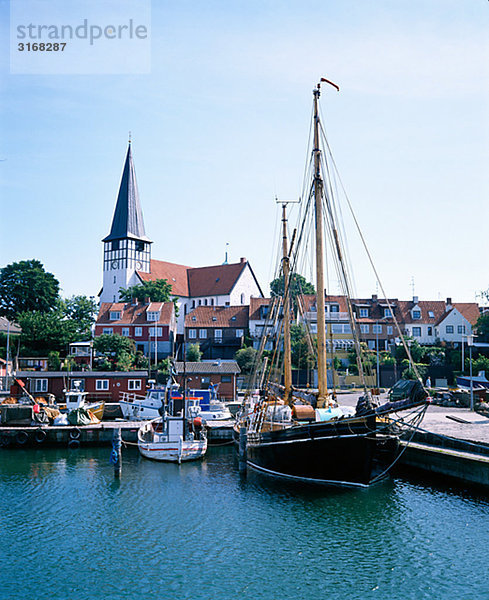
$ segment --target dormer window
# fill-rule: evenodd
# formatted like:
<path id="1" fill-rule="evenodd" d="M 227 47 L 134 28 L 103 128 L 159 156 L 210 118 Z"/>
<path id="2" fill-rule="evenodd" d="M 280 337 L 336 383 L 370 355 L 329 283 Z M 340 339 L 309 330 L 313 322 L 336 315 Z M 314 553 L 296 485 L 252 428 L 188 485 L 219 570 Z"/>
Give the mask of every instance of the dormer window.
<path id="1" fill-rule="evenodd" d="M 160 317 L 160 312 L 158 311 L 147 311 L 147 320 L 150 321 L 159 321 Z"/>
<path id="2" fill-rule="evenodd" d="M 236 316 L 232 316 L 231 319 L 231 321 L 236 321 Z"/>
<path id="3" fill-rule="evenodd" d="M 384 308 L 384 318 L 392 318 L 392 313 L 391 309 L 387 308 Z"/>
<path id="4" fill-rule="evenodd" d="M 217 319 L 214 315 L 212 318 L 212 322 L 213 320 L 214 322 L 218 320 Z"/>
<path id="5" fill-rule="evenodd" d="M 369 314 L 369 312 L 368 308 L 360 308 L 359 311 L 359 316 L 362 318 L 368 318 Z"/>
<path id="6" fill-rule="evenodd" d="M 412 316 L 413 320 L 416 320 L 421 319 L 421 311 L 419 310 L 413 310 L 412 312 Z"/>
<path id="7" fill-rule="evenodd" d="M 111 321 L 116 320 L 120 320 L 121 316 L 121 312 L 119 311 L 110 311 L 110 319 Z"/>

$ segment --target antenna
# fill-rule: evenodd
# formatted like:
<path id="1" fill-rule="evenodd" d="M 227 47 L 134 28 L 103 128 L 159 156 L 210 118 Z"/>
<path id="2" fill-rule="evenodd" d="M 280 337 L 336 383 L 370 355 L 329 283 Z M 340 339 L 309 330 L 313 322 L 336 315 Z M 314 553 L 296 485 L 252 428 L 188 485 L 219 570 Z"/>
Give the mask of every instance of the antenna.
<path id="1" fill-rule="evenodd" d="M 412 296 L 414 297 L 415 295 L 415 280 L 413 275 L 411 279 Z"/>
<path id="2" fill-rule="evenodd" d="M 225 245 L 225 260 L 223 264 L 228 264 L 228 250 L 229 242 L 226 242 Z"/>

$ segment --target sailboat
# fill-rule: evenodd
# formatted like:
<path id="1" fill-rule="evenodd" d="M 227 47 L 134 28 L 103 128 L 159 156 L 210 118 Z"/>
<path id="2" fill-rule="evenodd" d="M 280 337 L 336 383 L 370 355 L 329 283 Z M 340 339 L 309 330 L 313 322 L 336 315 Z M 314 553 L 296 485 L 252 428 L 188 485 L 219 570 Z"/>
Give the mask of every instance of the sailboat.
<path id="1" fill-rule="evenodd" d="M 283 368 L 277 380 L 273 382 L 273 368 L 264 376 L 263 368 L 250 383 L 250 389 L 259 387 L 259 399 L 250 411 L 244 412 L 234 431 L 239 430 L 245 441 L 239 448 L 246 448 L 246 462 L 249 467 L 267 475 L 295 481 L 331 486 L 366 487 L 384 478 L 395 461 L 398 449 L 397 433 L 393 425 L 397 420 L 390 415 L 410 408 L 412 421 L 419 423 L 426 409 L 426 395 L 421 380 L 413 382 L 407 397 L 397 402 L 380 403 L 366 385 L 365 371 L 361 358 L 362 353 L 351 295 L 351 281 L 345 257 L 344 242 L 338 220 L 338 211 L 334 204 L 333 185 L 323 179 L 323 172 L 331 173 L 323 159 L 320 145 L 322 132 L 318 103 L 323 82 L 339 89 L 334 83 L 323 78 L 313 91 L 313 144 L 311 160 L 311 180 L 308 186 L 304 214 L 309 210 L 309 224 L 313 226 L 317 302 L 317 336 L 315 352 L 317 363 L 317 390 L 300 390 L 292 386 L 290 328 L 291 316 L 290 284 L 292 268 L 297 251 L 293 248 L 295 233 L 289 246 L 285 202 L 282 217 L 282 251 L 281 268 L 284 284 L 284 292 L 280 310 L 275 314 L 283 314 L 282 325 L 283 335 L 279 347 L 283 355 Z M 348 313 L 353 334 L 359 374 L 363 381 L 363 391 L 356 408 L 339 406 L 334 395 L 327 388 L 327 348 L 325 314 L 325 236 L 329 239 L 337 273 L 347 300 Z M 297 237 L 300 241 L 308 227 L 301 225 Z"/>

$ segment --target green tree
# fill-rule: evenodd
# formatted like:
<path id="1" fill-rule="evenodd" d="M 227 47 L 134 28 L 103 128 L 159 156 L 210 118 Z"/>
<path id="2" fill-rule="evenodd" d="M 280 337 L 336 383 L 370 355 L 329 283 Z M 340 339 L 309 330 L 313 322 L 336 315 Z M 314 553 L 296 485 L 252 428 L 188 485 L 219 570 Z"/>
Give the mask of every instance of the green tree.
<path id="1" fill-rule="evenodd" d="M 257 357 L 258 351 L 252 347 L 249 347 L 238 350 L 235 355 L 235 359 L 243 374 L 250 374 L 253 370 Z"/>
<path id="2" fill-rule="evenodd" d="M 17 321 L 22 330 L 21 337 L 21 345 L 24 351 L 31 351 L 35 354 L 48 352 L 53 350 L 65 353 L 67 349 L 68 344 L 76 339 L 77 328 L 75 322 L 65 319 L 63 313 L 59 310 L 44 313 L 38 311 L 24 312 L 17 315 Z"/>
<path id="3" fill-rule="evenodd" d="M 486 343 L 489 342 L 489 313 L 484 313 L 479 316 L 475 328 L 478 336 L 478 340 Z"/>
<path id="4" fill-rule="evenodd" d="M 169 302 L 172 298 L 172 286 L 168 283 L 166 279 L 159 279 L 152 281 L 146 281 L 141 284 L 132 286 L 126 289 L 120 289 L 120 296 L 122 301 L 129 302 L 133 297 L 142 300 L 149 297 L 152 302 Z"/>
<path id="5" fill-rule="evenodd" d="M 294 273 L 291 275 L 290 286 L 290 296 L 292 299 L 294 306 L 296 306 L 296 297 L 300 294 L 315 294 L 315 289 L 312 283 L 307 282 L 305 278 L 298 274 Z M 284 278 L 282 274 L 280 277 L 276 278 L 270 283 L 270 287 L 272 296 L 284 296 Z"/>
<path id="6" fill-rule="evenodd" d="M 64 300 L 60 300 L 60 306 L 66 318 L 76 323 L 78 341 L 83 341 L 91 338 L 91 333 L 92 327 L 95 321 L 95 316 L 98 312 L 98 308 L 94 298 L 81 295 L 77 295 Z"/>
<path id="7" fill-rule="evenodd" d="M 0 270 L 0 314 L 8 318 L 17 320 L 18 315 L 27 311 L 35 311 L 41 313 L 45 313 L 54 309 L 59 295 L 59 283 L 53 274 L 46 272 L 40 261 L 32 259 L 9 264 Z"/>
<path id="8" fill-rule="evenodd" d="M 307 369 L 314 368 L 316 361 L 314 354 L 311 351 L 307 338 L 307 333 L 303 325 L 297 324 L 291 324 L 291 345 L 292 363 L 293 367 L 300 369 Z"/>
<path id="9" fill-rule="evenodd" d="M 405 340 L 410 350 L 412 358 L 415 363 L 419 363 L 423 359 L 426 349 L 420 345 L 416 339 L 408 337 L 404 337 Z M 404 359 L 407 358 L 407 354 L 403 344 L 396 347 L 395 354 L 397 361 L 400 362 Z"/>
<path id="10" fill-rule="evenodd" d="M 191 344 L 187 347 L 186 352 L 186 360 L 189 362 L 199 362 L 201 361 L 202 353 L 199 344 Z"/>
<path id="11" fill-rule="evenodd" d="M 103 367 L 105 369 L 109 363 L 113 369 L 122 370 L 128 370 L 133 366 L 136 357 L 134 341 L 127 337 L 116 334 L 103 334 L 95 338 L 93 345 L 96 352 L 102 354 L 102 360 L 97 360 L 99 368 Z"/>

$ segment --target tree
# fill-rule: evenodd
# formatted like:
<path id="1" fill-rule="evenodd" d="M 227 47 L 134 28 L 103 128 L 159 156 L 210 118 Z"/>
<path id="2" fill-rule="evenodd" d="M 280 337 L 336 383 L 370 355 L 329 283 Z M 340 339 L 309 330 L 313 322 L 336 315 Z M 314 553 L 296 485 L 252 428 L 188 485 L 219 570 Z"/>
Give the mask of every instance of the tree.
<path id="1" fill-rule="evenodd" d="M 252 347 L 249 347 L 238 350 L 235 355 L 235 359 L 243 374 L 249 374 L 253 371 L 258 353 L 257 350 Z"/>
<path id="2" fill-rule="evenodd" d="M 290 286 L 290 296 L 292 299 L 294 306 L 296 306 L 296 297 L 300 294 L 315 294 L 315 289 L 312 283 L 307 282 L 305 278 L 298 274 L 294 273 L 291 275 Z M 284 280 L 283 275 L 275 279 L 270 283 L 270 287 L 272 296 L 284 296 Z"/>
<path id="3" fill-rule="evenodd" d="M 103 355 L 102 364 L 98 364 L 103 368 L 107 368 L 108 364 L 112 365 L 112 369 L 123 370 L 129 370 L 133 365 L 136 357 L 134 341 L 127 337 L 116 334 L 103 334 L 95 338 L 94 343 L 94 349 L 99 353 Z"/>
<path id="4" fill-rule="evenodd" d="M 201 361 L 202 353 L 199 344 L 191 344 L 187 347 L 186 352 L 186 360 L 189 362 L 199 362 Z"/>
<path id="5" fill-rule="evenodd" d="M 291 344 L 292 364 L 295 368 L 302 369 L 310 369 L 315 367 L 316 361 L 314 353 L 312 352 L 307 339 L 307 333 L 304 327 L 298 324 L 293 324 L 290 329 L 291 337 Z"/>
<path id="6" fill-rule="evenodd" d="M 61 310 L 55 310 L 50 312 L 45 313 L 38 311 L 27 311 L 17 315 L 17 321 L 22 330 L 21 337 L 21 344 L 24 350 L 34 353 L 54 351 L 66 352 L 68 344 L 76 339 L 77 327 L 74 321 L 64 319 Z"/>
<path id="7" fill-rule="evenodd" d="M 475 327 L 478 336 L 478 340 L 484 342 L 489 342 L 489 313 L 484 313 L 479 316 Z"/>
<path id="8" fill-rule="evenodd" d="M 59 283 L 53 274 L 46 272 L 40 261 L 33 259 L 9 264 L 0 270 L 0 314 L 10 319 L 17 319 L 18 315 L 27 311 L 35 311 L 41 313 L 45 313 L 54 309 L 59 295 Z"/>
<path id="9" fill-rule="evenodd" d="M 66 318 L 76 323 L 78 341 L 84 341 L 84 339 L 90 339 L 92 327 L 95 321 L 95 316 L 98 310 L 97 304 L 93 297 L 78 295 L 64 300 L 60 300 L 60 306 Z"/>
<path id="10" fill-rule="evenodd" d="M 416 339 L 412 338 L 404 337 L 405 340 L 410 350 L 411 355 L 414 363 L 420 363 L 425 353 L 426 349 L 420 345 Z M 407 354 L 403 344 L 396 347 L 395 353 L 397 361 L 400 362 L 404 359 L 407 358 Z"/>
<path id="11" fill-rule="evenodd" d="M 166 279 L 159 279 L 152 281 L 146 281 L 141 284 L 132 286 L 126 289 L 120 289 L 120 297 L 122 301 L 128 302 L 135 298 L 142 300 L 149 297 L 152 302 L 169 302 L 172 298 L 172 286 L 168 283 Z"/>

